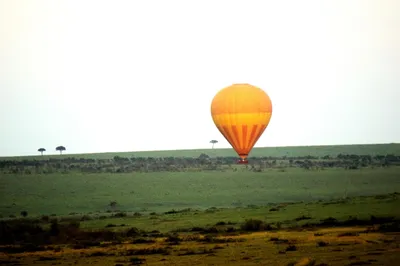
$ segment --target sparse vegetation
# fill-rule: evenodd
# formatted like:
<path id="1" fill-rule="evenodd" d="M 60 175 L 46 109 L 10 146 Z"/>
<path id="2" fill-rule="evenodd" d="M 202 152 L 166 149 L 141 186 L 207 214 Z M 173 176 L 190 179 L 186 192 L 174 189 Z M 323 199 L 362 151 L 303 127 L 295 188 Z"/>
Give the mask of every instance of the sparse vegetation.
<path id="1" fill-rule="evenodd" d="M 0 171 L 4 173 L 23 174 L 28 170 L 33 173 L 52 174 L 56 172 L 71 173 L 121 173 L 144 172 L 171 172 L 213 170 L 221 171 L 227 168 L 236 171 L 239 167 L 232 167 L 237 158 L 230 150 L 218 149 L 213 149 L 217 155 L 207 155 L 207 150 L 181 152 L 181 155 L 173 155 L 172 151 L 169 155 L 161 156 L 156 153 L 122 153 L 112 157 L 112 154 L 84 155 L 77 155 L 64 158 L 49 156 L 45 159 L 41 157 L 0 158 Z M 279 171 L 286 168 L 298 168 L 311 171 L 342 168 L 348 170 L 355 170 L 370 167 L 387 167 L 400 165 L 400 144 L 381 144 L 379 145 L 365 145 L 313 147 L 314 150 L 307 151 L 305 147 L 254 149 L 253 156 L 249 157 L 250 165 L 245 170 L 252 172 L 263 172 L 275 167 Z M 61 153 L 67 149 L 63 146 L 59 146 L 55 149 Z M 274 150 L 275 154 L 270 153 Z"/>

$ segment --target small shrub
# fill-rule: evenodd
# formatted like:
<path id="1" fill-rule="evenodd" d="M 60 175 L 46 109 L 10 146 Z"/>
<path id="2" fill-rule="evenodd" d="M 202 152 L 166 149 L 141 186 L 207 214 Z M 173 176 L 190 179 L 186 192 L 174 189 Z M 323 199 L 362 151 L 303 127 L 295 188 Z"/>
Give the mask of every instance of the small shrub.
<path id="1" fill-rule="evenodd" d="M 337 219 L 332 217 L 328 217 L 328 218 L 320 220 L 320 224 L 326 226 L 335 226 L 339 224 L 338 220 Z"/>
<path id="2" fill-rule="evenodd" d="M 149 255 L 156 254 L 169 255 L 170 253 L 168 249 L 164 248 L 145 248 L 141 249 L 132 249 L 128 250 L 127 249 L 126 256 L 139 255 Z"/>
<path id="3" fill-rule="evenodd" d="M 58 259 L 54 257 L 46 257 L 43 256 L 39 257 L 38 261 L 53 261 Z"/>
<path id="4" fill-rule="evenodd" d="M 279 230 L 282 228 L 282 222 L 277 222 L 276 225 L 276 229 Z"/>
<path id="5" fill-rule="evenodd" d="M 112 216 L 118 218 L 126 217 L 128 215 L 124 212 L 120 212 L 116 213 Z"/>
<path id="6" fill-rule="evenodd" d="M 60 230 L 59 223 L 58 225 L 58 220 L 56 219 L 52 219 L 51 222 L 50 231 L 50 235 L 55 236 L 57 236 L 59 234 Z"/>
<path id="7" fill-rule="evenodd" d="M 286 251 L 296 251 L 297 249 L 298 248 L 294 245 L 289 245 L 286 249 Z"/>
<path id="8" fill-rule="evenodd" d="M 164 212 L 164 214 L 176 214 L 179 212 L 173 209 L 172 210 Z"/>
<path id="9" fill-rule="evenodd" d="M 48 215 L 43 215 L 41 218 L 42 221 L 45 222 L 49 222 L 50 218 Z"/>
<path id="10" fill-rule="evenodd" d="M 309 216 L 302 215 L 302 216 L 295 218 L 295 222 L 296 221 L 306 220 L 313 219 Z"/>
<path id="11" fill-rule="evenodd" d="M 83 215 L 80 220 L 81 221 L 88 221 L 94 219 L 88 215 Z"/>
<path id="12" fill-rule="evenodd" d="M 178 244 L 183 240 L 177 235 L 179 234 L 171 234 L 167 236 L 166 241 L 167 242 L 173 244 Z"/>
<path id="13" fill-rule="evenodd" d="M 288 243 L 289 243 L 289 240 L 287 239 L 283 239 L 276 237 L 271 237 L 270 240 L 271 241 L 277 244 Z"/>
<path id="14" fill-rule="evenodd" d="M 107 253 L 101 251 L 97 251 L 97 252 L 92 253 L 87 256 L 90 257 L 96 257 L 103 256 L 107 256 Z"/>
<path id="15" fill-rule="evenodd" d="M 193 232 L 203 232 L 207 229 L 200 227 L 192 227 L 190 231 Z"/>
<path id="16" fill-rule="evenodd" d="M 134 227 L 130 228 L 130 229 L 126 231 L 126 236 L 128 237 L 132 237 L 139 236 L 140 234 L 140 230 L 138 229 L 139 228 Z"/>
<path id="17" fill-rule="evenodd" d="M 263 221 L 255 219 L 247 219 L 240 227 L 241 229 L 245 231 L 257 231 L 270 230 L 273 228 L 269 225 L 264 223 Z"/>
<path id="18" fill-rule="evenodd" d="M 323 247 L 328 246 L 328 243 L 324 241 L 318 241 L 317 244 L 318 247 Z"/>
<path id="19" fill-rule="evenodd" d="M 345 233 L 341 233 L 336 236 L 340 237 L 352 236 L 356 236 L 360 235 L 356 232 L 343 232 Z"/>
<path id="20" fill-rule="evenodd" d="M 131 259 L 129 260 L 132 265 L 139 265 L 144 263 L 145 261 L 146 260 L 138 257 L 131 257 L 133 258 L 129 258 Z"/>
<path id="21" fill-rule="evenodd" d="M 113 224 L 109 223 L 111 224 L 108 224 L 104 227 L 109 228 L 115 227 L 118 225 Z"/>
<path id="22" fill-rule="evenodd" d="M 400 221 L 396 221 L 396 222 L 381 224 L 378 229 L 378 231 L 383 232 L 400 232 Z"/>
<path id="23" fill-rule="evenodd" d="M 207 235 L 209 236 L 205 236 L 202 240 L 200 237 L 199 241 L 201 242 L 210 243 L 228 243 L 239 242 L 243 242 L 246 240 L 243 238 L 235 238 L 237 239 L 231 238 L 218 238 L 214 237 Z"/>
<path id="24" fill-rule="evenodd" d="M 153 239 L 141 238 L 136 238 L 138 239 L 134 239 L 132 242 L 132 244 L 143 244 L 153 243 L 157 242 Z"/>

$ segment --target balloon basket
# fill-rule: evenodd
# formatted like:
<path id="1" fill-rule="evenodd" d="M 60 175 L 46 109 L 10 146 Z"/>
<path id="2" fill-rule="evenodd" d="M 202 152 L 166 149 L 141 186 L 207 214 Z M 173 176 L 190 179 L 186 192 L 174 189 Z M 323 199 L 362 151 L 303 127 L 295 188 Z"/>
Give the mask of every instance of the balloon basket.
<path id="1" fill-rule="evenodd" d="M 246 159 L 239 159 L 237 162 L 237 164 L 248 164 L 248 160 Z"/>

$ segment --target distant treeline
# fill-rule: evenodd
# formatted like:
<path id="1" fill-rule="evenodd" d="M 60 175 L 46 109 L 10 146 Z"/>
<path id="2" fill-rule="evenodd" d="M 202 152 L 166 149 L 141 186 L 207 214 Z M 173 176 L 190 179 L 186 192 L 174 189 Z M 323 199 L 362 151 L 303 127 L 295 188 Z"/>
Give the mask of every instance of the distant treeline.
<path id="1" fill-rule="evenodd" d="M 290 157 L 257 157 L 249 159 L 250 163 L 244 166 L 236 167 L 237 157 L 218 157 L 214 158 L 210 157 L 206 154 L 201 154 L 198 158 L 186 157 L 164 157 L 160 158 L 150 157 L 131 157 L 131 158 L 116 156 L 112 159 L 89 159 L 69 157 L 63 158 L 59 158 L 20 160 L 8 160 L 0 161 L 0 172 L 12 174 L 40 174 L 63 173 L 79 172 L 84 173 L 120 173 L 143 172 L 153 172 L 168 171 L 172 172 L 181 171 L 201 171 L 206 170 L 210 171 L 215 170 L 219 171 L 243 169 L 248 171 L 261 172 L 267 169 L 274 168 L 280 168 L 295 167 L 310 170 L 322 170 L 326 168 L 343 168 L 351 170 L 366 167 L 387 167 L 395 165 L 400 165 L 400 156 L 390 154 L 373 156 L 369 155 L 364 155 L 340 154 L 335 157 L 328 156 L 318 157 L 312 156 Z"/>

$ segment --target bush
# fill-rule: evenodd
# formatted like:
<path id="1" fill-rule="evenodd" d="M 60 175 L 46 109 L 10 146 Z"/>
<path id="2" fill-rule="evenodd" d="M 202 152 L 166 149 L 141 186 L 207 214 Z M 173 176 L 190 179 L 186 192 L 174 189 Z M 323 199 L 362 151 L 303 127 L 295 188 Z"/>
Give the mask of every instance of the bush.
<path id="1" fill-rule="evenodd" d="M 133 265 L 139 265 L 144 263 L 145 261 L 146 260 L 138 257 L 133 257 L 130 259 L 130 263 Z"/>
<path id="2" fill-rule="evenodd" d="M 267 224 L 261 220 L 255 219 L 248 219 L 240 226 L 241 230 L 246 231 L 259 231 L 270 230 L 273 228 L 268 224 Z"/>
<path id="3" fill-rule="evenodd" d="M 138 239 L 134 239 L 132 242 L 132 244 L 142 244 L 155 243 L 155 240 L 154 239 L 142 238 L 136 238 Z"/>
<path id="4" fill-rule="evenodd" d="M 286 251 L 296 251 L 297 249 L 298 248 L 294 245 L 289 245 L 286 249 Z"/>
<path id="5" fill-rule="evenodd" d="M 139 236 L 141 234 L 139 229 L 135 227 L 134 227 L 130 228 L 130 229 L 125 232 L 127 233 L 125 233 L 127 237 L 132 237 Z"/>
<path id="6" fill-rule="evenodd" d="M 378 230 L 382 232 L 400 232 L 400 221 L 395 221 L 397 222 L 387 223 L 380 225 Z"/>
<path id="7" fill-rule="evenodd" d="M 128 215 L 124 212 L 119 212 L 117 214 L 116 212 L 113 216 L 113 217 L 122 218 L 120 217 L 125 217 Z"/>
<path id="8" fill-rule="evenodd" d="M 167 236 L 166 241 L 167 242 L 173 244 L 179 244 L 181 242 L 181 238 L 177 235 L 179 234 L 171 234 Z"/>

